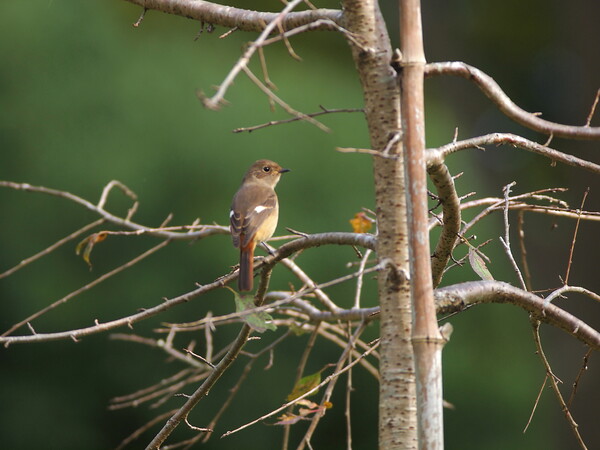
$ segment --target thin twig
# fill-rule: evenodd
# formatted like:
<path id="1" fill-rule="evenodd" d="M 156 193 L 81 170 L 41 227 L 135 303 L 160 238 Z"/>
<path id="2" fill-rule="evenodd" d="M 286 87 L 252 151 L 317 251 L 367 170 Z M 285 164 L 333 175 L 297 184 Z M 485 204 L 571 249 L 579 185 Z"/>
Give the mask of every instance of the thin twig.
<path id="1" fill-rule="evenodd" d="M 340 147 L 336 147 L 336 151 L 343 153 L 361 153 L 392 160 L 398 160 L 399 156 L 394 154 L 390 155 L 391 154 L 384 154 L 380 151 L 371 149 L 355 148 Z"/>
<path id="2" fill-rule="evenodd" d="M 555 290 L 543 300 L 546 304 L 552 302 L 556 298 L 562 297 L 565 293 L 570 292 L 576 292 L 585 295 L 598 302 L 600 302 L 600 295 L 594 292 L 589 290 L 582 287 L 575 286 L 563 285 L 563 286 Z"/>
<path id="3" fill-rule="evenodd" d="M 600 89 L 598 89 L 589 114 L 587 118 L 585 126 L 589 127 L 594 114 L 600 98 Z"/>
<path id="4" fill-rule="evenodd" d="M 180 1 L 176 2 L 161 0 L 126 0 L 129 2 L 146 8 L 180 16 L 198 21 L 203 21 L 210 24 L 227 28 L 238 27 L 240 31 L 260 32 L 264 30 L 264 24 L 277 19 L 281 13 L 267 12 L 238 8 L 207 1 Z M 342 22 L 343 14 L 341 10 L 327 9 L 312 9 L 288 13 L 281 19 L 285 28 L 289 29 L 312 23 L 321 19 L 326 19 L 334 23 Z M 317 30 L 336 31 L 334 27 L 324 24 Z"/>
<path id="5" fill-rule="evenodd" d="M 450 154 L 462 150 L 470 148 L 480 148 L 484 145 L 491 145 L 506 144 L 532 152 L 548 158 L 554 162 L 558 161 L 565 164 L 584 169 L 596 174 L 600 174 L 600 165 L 564 153 L 541 144 L 529 140 L 517 135 L 509 133 L 492 133 L 487 135 L 447 144 L 438 148 L 431 149 L 427 149 L 427 165 L 434 164 L 441 162 Z M 600 139 L 600 127 L 596 128 L 587 128 L 579 127 L 585 130 L 598 130 L 598 138 L 593 139 Z"/>
<path id="6" fill-rule="evenodd" d="M 212 433 L 218 422 L 221 417 L 227 409 L 231 404 L 234 398 L 237 394 L 242 384 L 243 384 L 251 370 L 256 359 L 250 359 L 244 368 L 241 375 L 239 377 L 234 386 L 229 389 L 229 394 L 226 400 L 224 401 L 219 409 L 207 426 L 211 431 L 206 434 L 201 442 L 205 443 L 209 440 L 212 435 Z"/>
<path id="7" fill-rule="evenodd" d="M 305 445 L 311 442 L 311 438 L 315 431 L 321 418 L 325 415 L 326 406 L 329 402 L 338 378 L 336 377 L 330 380 L 324 393 L 320 403 L 320 411 L 315 413 L 307 430 L 302 440 L 296 450 L 302 450 Z M 356 328 L 353 334 L 350 338 L 344 350 L 340 356 L 334 369 L 334 373 L 339 373 L 344 366 L 349 367 L 353 366 L 352 362 L 346 364 L 347 361 L 356 342 L 364 330 L 368 321 L 369 320 L 363 320 Z"/>
<path id="8" fill-rule="evenodd" d="M 528 429 L 531 423 L 538 405 L 542 394 L 548 380 L 548 376 L 547 373 L 538 393 L 531 412 L 525 427 L 522 432 L 525 433 Z"/>
<path id="9" fill-rule="evenodd" d="M 147 8 L 144 7 L 143 10 L 138 19 L 135 23 L 132 24 L 132 26 L 136 28 L 140 26 L 142 22 L 145 17 L 146 11 L 147 13 Z"/>
<path id="10" fill-rule="evenodd" d="M 264 81 L 266 86 L 267 86 L 272 90 L 276 90 L 277 88 L 271 80 L 269 76 L 268 69 L 265 56 L 263 47 L 259 47 L 258 50 L 259 59 Z M 268 102 L 269 100 L 269 105 L 271 112 L 275 112 L 275 103 L 273 99 L 269 96 L 267 96 Z"/>
<path id="11" fill-rule="evenodd" d="M 476 68 L 462 62 L 428 63 L 425 68 L 425 76 L 429 77 L 443 74 L 460 76 L 474 82 L 497 107 L 508 117 L 526 127 L 545 134 L 552 134 L 557 137 L 579 139 L 586 139 L 595 140 L 600 139 L 600 127 L 572 126 L 555 123 L 542 119 L 534 114 L 525 111 L 516 105 L 503 91 L 493 78 Z"/>
<path id="12" fill-rule="evenodd" d="M 350 364 L 349 364 L 342 369 L 328 376 L 319 384 L 302 395 L 274 410 L 256 419 L 255 420 L 233 430 L 225 432 L 221 437 L 226 437 L 238 432 L 246 428 L 262 421 L 277 414 L 316 392 L 323 386 L 327 384 L 332 380 L 349 370 L 361 360 L 367 356 L 379 346 L 379 341 L 378 341 L 373 345 Z"/>
<path id="13" fill-rule="evenodd" d="M 265 40 L 273 31 L 286 15 L 290 12 L 299 4 L 304 0 L 293 0 L 285 6 L 285 8 L 271 21 L 266 25 L 259 36 L 245 51 L 223 81 L 214 95 L 209 98 L 207 97 L 201 98 L 204 106 L 210 109 L 218 109 L 223 101 L 226 92 L 236 78 L 240 71 L 247 69 L 247 65 L 254 53 L 262 44 Z"/>
<path id="14" fill-rule="evenodd" d="M 241 128 L 237 128 L 231 131 L 235 133 L 246 132 L 250 132 L 267 127 L 276 125 L 289 123 L 301 120 L 304 120 L 303 117 L 293 117 L 281 120 L 273 121 L 250 127 Z M 326 114 L 348 112 L 346 113 L 363 112 L 365 111 L 361 108 L 345 109 L 327 109 L 321 106 L 322 111 L 311 113 L 305 114 L 305 116 L 310 117 L 317 117 Z"/>
<path id="15" fill-rule="evenodd" d="M 550 380 L 551 386 L 561 406 L 563 412 L 579 445 L 582 449 L 587 450 L 587 448 L 578 430 L 578 425 L 575 421 L 568 407 L 565 402 L 558 386 L 557 379 L 552 371 L 551 367 L 543 350 L 539 334 L 540 322 L 535 319 L 532 324 L 535 346 L 545 368 L 547 377 Z"/>
<path id="16" fill-rule="evenodd" d="M 565 276 L 564 283 L 566 286 L 568 283 L 569 277 L 571 269 L 574 249 L 579 227 L 580 222 L 581 218 L 580 215 L 585 203 L 588 194 L 590 190 L 589 186 L 584 193 L 582 200 L 581 205 L 578 211 L 578 216 L 576 222 L 574 233 L 569 253 L 569 258 Z"/>
<path id="17" fill-rule="evenodd" d="M 510 243 L 509 220 L 508 218 L 509 214 L 509 198 L 511 186 L 515 186 L 516 182 L 512 182 L 503 188 L 505 205 L 504 206 L 504 223 L 505 235 L 504 239 L 500 236 L 500 240 L 504 248 L 506 254 L 519 280 L 521 287 L 526 291 L 526 285 L 520 270 L 515 260 L 510 247 Z"/>
<path id="18" fill-rule="evenodd" d="M 222 226 L 211 226 L 201 227 L 200 231 L 192 233 L 179 233 L 148 227 L 114 215 L 99 207 L 91 202 L 66 191 L 62 191 L 41 186 L 35 186 L 25 183 L 18 183 L 7 181 L 0 181 L 0 187 L 4 187 L 17 190 L 40 193 L 66 199 L 78 204 L 97 214 L 102 218 L 109 222 L 127 229 L 134 230 L 141 234 L 145 233 L 152 236 L 175 240 L 190 240 L 202 238 L 218 234 L 229 234 L 229 228 Z M 106 186 L 103 192 L 107 189 L 108 185 Z M 102 204 L 102 200 L 98 203 Z"/>
<path id="19" fill-rule="evenodd" d="M 517 230 L 519 241 L 519 245 L 521 257 L 521 263 L 523 267 L 524 277 L 526 288 L 528 291 L 532 291 L 532 280 L 528 262 L 527 259 L 527 251 L 525 243 L 524 218 L 524 210 L 518 211 Z"/>
<path id="20" fill-rule="evenodd" d="M 16 330 L 27 323 L 39 317 L 62 304 L 63 304 L 80 294 L 87 291 L 92 288 L 115 275 L 131 267 L 164 247 L 170 243 L 170 240 L 165 240 L 122 265 L 100 276 L 91 282 L 72 292 L 38 311 L 15 324 L 6 331 L 0 335 L 1 337 L 5 337 L 11 334 Z"/>
<path id="21" fill-rule="evenodd" d="M 305 114 L 294 109 L 279 97 L 263 83 L 254 74 L 248 67 L 244 66 L 242 69 L 252 82 L 256 85 L 270 98 L 291 115 L 295 116 L 300 119 L 308 122 L 325 132 L 330 132 L 330 129 L 320 122 Z"/>
<path id="22" fill-rule="evenodd" d="M 571 394 L 567 403 L 567 406 L 570 408 L 577 392 L 578 386 L 579 386 L 579 382 L 584 372 L 587 371 L 589 359 L 593 351 L 590 347 L 587 351 L 583 358 L 582 364 L 578 373 L 573 383 Z"/>
<path id="23" fill-rule="evenodd" d="M 351 409 L 351 394 L 353 390 L 352 377 L 352 370 L 349 370 L 348 372 L 346 388 L 345 410 L 346 428 L 346 450 L 352 450 L 352 432 Z M 348 357 L 349 364 L 352 362 L 352 354 L 350 353 Z"/>
<path id="24" fill-rule="evenodd" d="M 362 290 L 363 280 L 363 276 L 366 264 L 373 250 L 367 249 L 364 254 L 359 266 L 359 274 L 357 278 L 357 284 L 354 305 L 354 309 L 360 309 L 360 299 Z"/>
<path id="25" fill-rule="evenodd" d="M 104 219 L 99 219 L 79 229 L 54 243 L 45 249 L 21 261 L 15 266 L 0 274 L 0 279 L 7 277 L 31 263 L 49 254 L 63 245 L 94 228 L 104 223 Z"/>
<path id="26" fill-rule="evenodd" d="M 121 450 L 126 447 L 132 442 L 138 438 L 144 433 L 155 425 L 173 414 L 178 409 L 173 409 L 162 414 L 154 418 L 141 427 L 136 430 L 121 442 L 116 448 L 116 450 Z"/>
<path id="27" fill-rule="evenodd" d="M 314 327 L 312 332 L 306 345 L 297 367 L 296 372 L 294 383 L 294 386 L 296 386 L 301 378 L 303 374 L 310 354 L 315 345 L 316 339 L 319 334 L 321 322 L 317 322 Z M 290 425 L 285 425 L 284 430 L 284 434 L 282 444 L 282 450 L 287 450 L 289 443 L 289 438 L 291 427 Z M 291 405 L 287 411 L 291 411 L 292 407 Z"/>
<path id="28" fill-rule="evenodd" d="M 277 26 L 284 43 L 289 54 L 292 58 L 298 61 L 302 61 L 302 59 L 294 50 L 288 38 L 285 34 L 285 32 L 280 22 L 279 24 L 278 22 Z"/>

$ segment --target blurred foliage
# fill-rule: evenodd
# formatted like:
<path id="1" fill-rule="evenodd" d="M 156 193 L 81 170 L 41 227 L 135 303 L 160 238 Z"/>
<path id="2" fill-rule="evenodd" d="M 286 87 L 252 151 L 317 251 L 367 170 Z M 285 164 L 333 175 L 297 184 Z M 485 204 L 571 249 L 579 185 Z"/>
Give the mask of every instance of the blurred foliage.
<path id="1" fill-rule="evenodd" d="M 362 113 L 322 116 L 331 134 L 299 122 L 236 135 L 231 130 L 287 117 L 282 111 L 270 112 L 267 99 L 242 75 L 225 96 L 230 104 L 217 113 L 203 109 L 195 94 L 220 83 L 252 35 L 239 32 L 218 40 L 224 29 L 198 35 L 199 23 L 150 11 L 139 28 L 132 28 L 141 10 L 124 1 L 33 1 L 0 3 L 0 178 L 66 190 L 95 202 L 108 181 L 118 179 L 137 193 L 141 202 L 136 221 L 157 226 L 172 212 L 174 224 L 191 224 L 197 216 L 205 223 L 226 223 L 229 203 L 249 162 L 268 157 L 293 170 L 277 188 L 281 199 L 280 234 L 286 226 L 306 232 L 350 230 L 349 220 L 363 207 L 374 208 L 371 167 L 368 156 L 336 153 L 335 146 L 370 147 Z M 543 111 L 549 120 L 583 124 L 600 80 L 600 63 L 597 57 L 599 3 L 593 0 L 453 2 L 434 0 L 423 4 L 426 50 L 430 61 L 464 60 L 491 74 L 524 109 Z M 10 347 L 0 352 L 0 448 L 109 449 L 156 413 L 144 407 L 111 412 L 105 408 L 110 398 L 150 385 L 175 372 L 179 366 L 151 349 L 111 340 L 103 335 L 72 342 Z M 546 391 L 527 434 L 522 433 L 543 378 L 543 370 L 536 356 L 526 315 L 512 307 L 486 305 L 451 318 L 455 331 L 444 355 L 445 396 L 457 409 L 446 412 L 447 447 L 464 449 L 571 448 L 575 445 L 558 406 Z M 152 257 L 34 322 L 37 331 L 66 330 L 120 317 L 215 279 L 236 263 L 237 255 L 226 235 L 192 243 L 174 243 Z M 282 44 L 266 50 L 269 72 L 281 97 L 302 112 L 362 106 L 360 87 L 347 46 L 340 35 L 321 32 L 295 38 L 292 44 L 304 61 L 291 60 Z M 93 271 L 75 253 L 75 242 L 0 282 L 2 330 L 158 243 L 150 237 L 109 237 L 92 252 Z M 516 192 L 558 186 L 571 187 L 565 198 L 577 208 L 585 186 L 593 186 L 587 209 L 599 209 L 598 180 L 579 170 L 549 166 L 548 161 L 508 148 L 456 155 L 449 162 L 452 173 L 466 172 L 457 182 L 459 193 L 500 196 L 502 186 L 517 179 Z M 96 218 L 90 213 L 66 200 L 0 189 L 0 271 L 8 268 Z M 281 431 L 260 425 L 221 441 L 216 436 L 281 404 L 291 388 L 306 335 L 288 341 L 275 354 L 275 367 L 265 372 L 258 364 L 206 448 L 243 448 L 252 438 L 253 448 L 278 448 Z M 493 131 L 512 131 L 544 141 L 507 120 L 474 88 L 462 79 L 427 80 L 427 140 L 430 147 L 450 141 L 458 125 L 461 139 Z M 574 222 L 527 216 L 528 240 L 535 288 L 556 287 L 565 269 Z M 377 385 L 368 374 L 354 370 L 354 448 L 375 448 L 377 440 Z M 211 310 L 216 314 L 234 311 L 231 294 L 223 289 L 172 310 L 155 321 L 135 325 L 136 333 L 149 333 L 162 321 L 191 321 Z M 592 358 L 573 411 L 590 448 L 600 444 L 591 408 L 599 403 L 597 362 Z M 597 290 L 597 226 L 581 224 L 571 281 Z M 355 257 L 349 248 L 317 248 L 297 259 L 318 282 L 347 273 L 345 263 Z M 585 350 L 562 334 L 548 329 L 549 356 L 559 376 L 572 381 Z M 515 281 L 497 238 L 503 231 L 499 214 L 477 227 L 478 242 L 495 239 L 484 251 L 493 261 L 488 267 L 496 279 Z M 342 448 L 343 394 L 339 389 L 314 441 L 315 448 Z M 238 361 L 191 416 L 192 424 L 205 425 L 244 366 Z M 306 374 L 338 359 L 339 350 L 324 342 L 310 359 Z M 597 144 L 557 141 L 552 144 L 564 151 L 597 160 Z M 397 14 L 394 1 L 381 2 L 397 46 Z M 449 272 L 445 284 L 478 278 L 467 265 Z M 352 284 L 330 290 L 344 307 L 352 304 Z M 275 271 L 271 287 L 285 289 L 293 277 L 280 266 Z M 130 201 L 115 191 L 107 208 L 124 215 Z M 581 301 L 572 308 L 596 327 L 598 318 Z M 365 306 L 376 305 L 375 281 L 366 280 Z M 282 5 L 278 1 L 253 2 L 253 7 L 275 10 Z M 221 346 L 237 332 L 234 328 L 217 333 Z M 294 437 L 304 429 L 302 422 L 292 427 Z M 147 433 L 133 448 L 141 448 L 151 434 Z M 338 8 L 338 2 L 327 1 L 318 6 Z M 284 331 L 263 334 L 269 341 Z M 173 398 L 166 407 L 175 407 L 181 401 Z"/>

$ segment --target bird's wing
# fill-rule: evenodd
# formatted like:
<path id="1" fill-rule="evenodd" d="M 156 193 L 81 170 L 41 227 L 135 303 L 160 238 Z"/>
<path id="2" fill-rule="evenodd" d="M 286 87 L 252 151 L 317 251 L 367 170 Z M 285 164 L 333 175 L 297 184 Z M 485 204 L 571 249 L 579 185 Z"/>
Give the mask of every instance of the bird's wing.
<path id="1" fill-rule="evenodd" d="M 230 226 L 233 243 L 235 247 L 246 247 L 256 233 L 258 228 L 277 206 L 277 196 L 272 188 L 259 185 L 248 185 L 236 193 L 233 200 L 230 213 Z"/>

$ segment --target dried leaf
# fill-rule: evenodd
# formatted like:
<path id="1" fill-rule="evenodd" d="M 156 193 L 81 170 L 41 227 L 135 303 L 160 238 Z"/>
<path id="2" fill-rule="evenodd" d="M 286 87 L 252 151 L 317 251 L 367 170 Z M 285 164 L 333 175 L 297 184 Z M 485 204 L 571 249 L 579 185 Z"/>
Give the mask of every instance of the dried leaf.
<path id="1" fill-rule="evenodd" d="M 295 403 L 298 405 L 306 406 L 308 408 L 317 408 L 319 405 L 316 403 L 306 398 L 302 399 Z"/>
<path id="2" fill-rule="evenodd" d="M 494 280 L 493 276 L 487 267 L 485 262 L 483 258 L 478 254 L 477 250 L 470 246 L 468 256 L 470 265 L 477 275 L 483 280 Z"/>
<path id="3" fill-rule="evenodd" d="M 355 214 L 354 218 L 349 220 L 352 227 L 353 233 L 366 233 L 371 229 L 372 225 L 372 221 L 368 218 L 364 212 L 359 212 Z"/>
<path id="4" fill-rule="evenodd" d="M 287 413 L 280 416 L 278 417 L 279 421 L 274 424 L 277 425 L 292 425 L 303 419 L 301 416 L 298 416 L 294 414 Z"/>
<path id="5" fill-rule="evenodd" d="M 305 417 L 309 415 L 310 414 L 314 414 L 319 412 L 323 412 L 327 409 L 329 409 L 333 406 L 331 402 L 326 402 L 321 406 L 317 405 L 315 402 L 315 406 L 311 408 L 300 408 L 299 411 L 300 416 Z"/>
<path id="6" fill-rule="evenodd" d="M 87 264 L 91 271 L 92 265 L 90 259 L 91 252 L 96 244 L 101 242 L 105 240 L 108 235 L 108 232 L 98 232 L 100 233 L 95 233 L 83 239 L 76 247 L 75 251 L 77 255 L 82 255 L 82 257 Z"/>

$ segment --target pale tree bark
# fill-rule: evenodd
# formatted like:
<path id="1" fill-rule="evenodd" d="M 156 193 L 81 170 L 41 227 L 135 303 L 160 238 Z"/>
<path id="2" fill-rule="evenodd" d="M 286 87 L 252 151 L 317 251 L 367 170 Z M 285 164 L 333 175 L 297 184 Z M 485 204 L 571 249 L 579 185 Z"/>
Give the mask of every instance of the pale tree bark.
<path id="1" fill-rule="evenodd" d="M 434 301 L 428 227 L 427 178 L 426 169 L 425 144 L 424 95 L 423 88 L 425 60 L 421 22 L 420 0 L 400 0 L 400 35 L 402 54 L 401 87 L 402 123 L 408 202 L 408 220 L 411 287 L 414 317 L 412 335 L 415 363 L 417 391 L 419 449 L 443 449 L 442 377 L 441 352 L 444 342 L 438 328 Z"/>
<path id="2" fill-rule="evenodd" d="M 411 305 L 408 279 L 408 247 L 406 225 L 406 206 L 404 172 L 402 158 L 385 158 L 375 156 L 373 164 L 377 213 L 378 240 L 377 251 L 380 261 L 389 261 L 388 270 L 379 275 L 379 298 L 381 309 L 381 340 L 379 426 L 379 446 L 382 450 L 417 448 L 416 398 L 413 353 L 411 342 Z M 352 52 L 362 85 L 368 126 L 372 148 L 384 152 L 388 155 L 402 155 L 402 146 L 399 138 L 400 128 L 400 95 L 397 75 L 392 66 L 393 56 L 389 37 L 376 0 L 346 0 L 344 4 L 344 26 L 356 36 L 363 48 L 352 44 Z"/>

